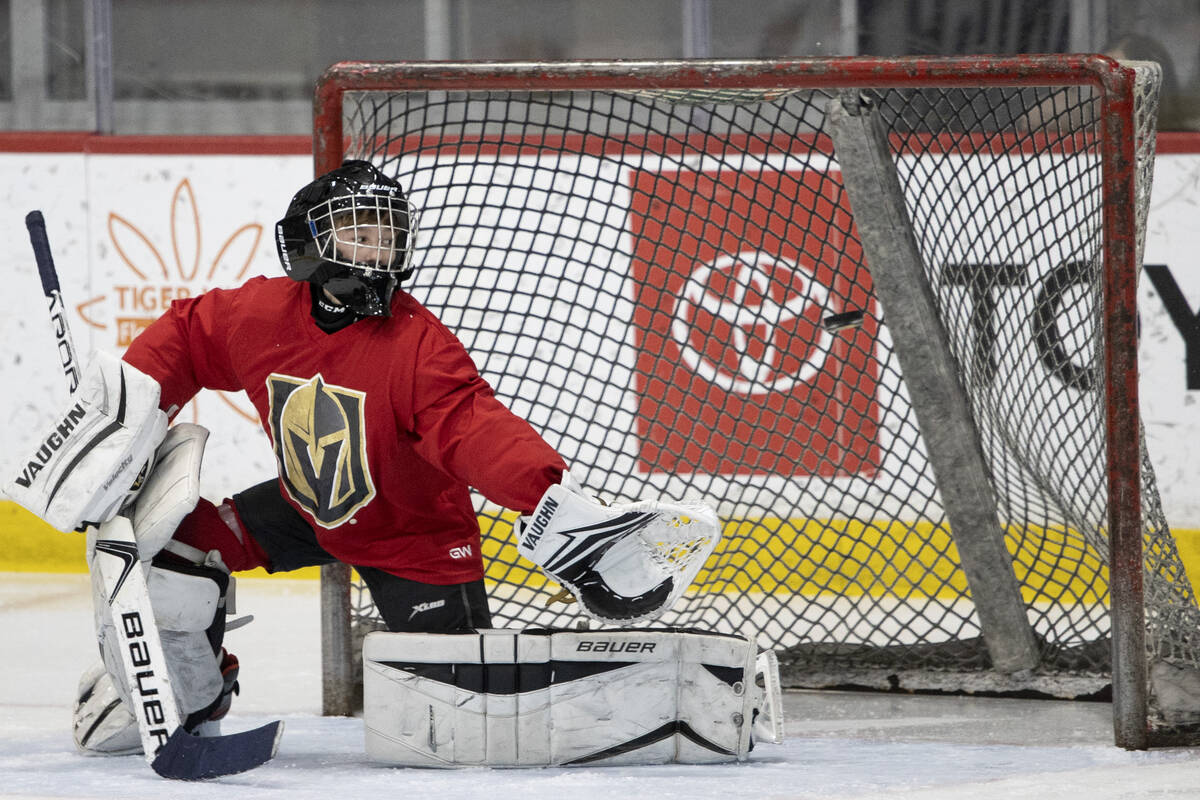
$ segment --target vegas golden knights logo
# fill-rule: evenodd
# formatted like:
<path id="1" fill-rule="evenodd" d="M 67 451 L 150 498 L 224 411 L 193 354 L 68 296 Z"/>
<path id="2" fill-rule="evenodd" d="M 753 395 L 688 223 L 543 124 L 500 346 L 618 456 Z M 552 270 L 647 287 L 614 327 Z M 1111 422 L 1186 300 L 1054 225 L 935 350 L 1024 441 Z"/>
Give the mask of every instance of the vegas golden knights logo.
<path id="1" fill-rule="evenodd" d="M 308 380 L 272 373 L 268 379 L 270 429 L 283 483 L 290 496 L 313 516 L 318 524 L 330 528 L 340 525 L 371 500 L 375 493 L 366 460 L 363 409 L 365 393 L 326 384 L 320 374 Z"/>

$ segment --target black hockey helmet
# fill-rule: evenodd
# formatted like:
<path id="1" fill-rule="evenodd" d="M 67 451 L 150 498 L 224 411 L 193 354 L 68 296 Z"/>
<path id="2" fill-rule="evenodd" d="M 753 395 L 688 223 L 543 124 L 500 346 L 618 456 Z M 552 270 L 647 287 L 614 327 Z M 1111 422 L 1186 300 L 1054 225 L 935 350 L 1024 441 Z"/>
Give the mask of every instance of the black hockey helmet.
<path id="1" fill-rule="evenodd" d="M 276 246 L 285 273 L 294 280 L 314 283 L 361 316 L 388 316 L 393 292 L 400 282 L 410 277 L 416 219 L 399 184 L 367 161 L 349 160 L 300 189 L 293 197 L 283 219 L 276 223 Z"/>

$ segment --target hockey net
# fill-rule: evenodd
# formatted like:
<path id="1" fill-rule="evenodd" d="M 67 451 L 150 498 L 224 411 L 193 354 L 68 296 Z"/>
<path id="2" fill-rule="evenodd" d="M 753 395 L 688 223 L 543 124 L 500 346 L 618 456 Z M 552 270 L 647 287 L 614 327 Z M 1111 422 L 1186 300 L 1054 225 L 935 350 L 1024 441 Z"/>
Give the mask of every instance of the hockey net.
<path id="1" fill-rule="evenodd" d="M 401 181 L 421 216 L 412 293 L 457 333 L 499 396 L 564 455 L 575 476 L 604 500 L 703 499 L 716 506 L 724 536 L 692 588 L 662 623 L 749 634 L 779 654 L 786 685 L 961 691 L 1032 691 L 1059 697 L 1100 696 L 1112 684 L 1118 743 L 1133 748 L 1187 733 L 1200 717 L 1183 699 L 1200 658 L 1196 601 L 1162 513 L 1139 428 L 1136 400 L 1136 282 L 1152 175 L 1158 68 L 1078 56 L 993 59 L 517 64 L 342 64 L 318 84 L 315 144 L 318 172 L 348 157 L 369 158 Z M 515 553 L 512 513 L 476 498 L 495 626 L 577 626 L 576 607 L 545 602 L 557 588 Z M 326 711 L 345 714 L 353 700 L 358 638 L 381 624 L 362 585 L 348 585 L 348 569 L 326 568 Z"/>

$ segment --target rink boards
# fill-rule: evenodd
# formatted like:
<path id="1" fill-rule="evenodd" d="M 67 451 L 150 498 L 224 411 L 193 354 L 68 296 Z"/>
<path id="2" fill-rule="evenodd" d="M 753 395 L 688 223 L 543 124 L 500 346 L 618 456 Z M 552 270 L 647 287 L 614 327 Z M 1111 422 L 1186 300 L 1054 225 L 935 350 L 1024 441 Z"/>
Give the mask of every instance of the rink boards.
<path id="1" fill-rule="evenodd" d="M 755 592 L 780 596 L 931 597 L 949 600 L 964 596 L 967 587 L 950 533 L 943 527 L 888 521 L 770 519 L 725 521 L 722 540 L 693 584 L 704 591 L 735 594 Z M 1107 567 L 1075 532 L 1060 530 L 1026 530 L 1023 537 L 1011 530 L 1008 541 L 1025 602 L 1067 605 L 1103 602 L 1107 589 Z M 10 502 L 0 500 L 0 537 L 6 545 L 0 560 L 0 572 L 84 572 L 83 535 L 59 533 Z M 480 516 L 488 580 L 522 585 L 531 590 L 545 591 L 549 582 L 530 563 L 518 558 L 512 534 L 512 513 Z M 1188 574 L 1197 577 L 1200 560 L 1190 544 L 1198 540 L 1197 531 L 1174 531 Z M 316 567 L 278 577 L 317 577 Z M 266 576 L 261 569 L 247 575 Z"/>
<path id="2" fill-rule="evenodd" d="M 607 419 L 591 415 L 586 403 L 566 425 L 549 396 L 515 398 L 513 406 L 561 446 L 567 438 L 583 444 L 575 463 L 597 466 L 591 487 L 598 492 L 628 496 L 631 484 L 644 483 L 646 496 L 685 496 L 698 484 L 646 466 L 648 452 L 637 427 L 649 408 L 588 380 L 588 361 L 610 345 L 629 386 L 637 379 L 639 348 L 655 331 L 634 321 L 641 297 L 625 291 L 633 257 L 625 216 L 604 209 L 639 208 L 629 195 L 647 174 L 763 169 L 797 172 L 799 165 L 785 161 L 722 163 L 698 158 L 692 161 L 581 159 L 574 171 L 595 176 L 594 185 L 569 187 L 583 199 L 564 200 L 546 164 L 512 161 L 438 168 L 472 173 L 461 196 L 431 197 L 430 187 L 443 178 L 432 173 L 412 190 L 422 204 L 463 203 L 472 210 L 459 223 L 441 227 L 426 257 L 459 264 L 459 280 L 439 284 L 439 268 L 427 264 L 419 284 L 424 300 L 458 306 L 463 296 L 478 309 L 449 320 L 475 354 L 517 337 L 507 359 L 481 357 L 481 369 L 504 397 L 516 375 L 537 375 L 612 413 Z M 0 174 L 27 205 L 45 208 L 80 348 L 119 349 L 143 322 L 156 316 L 169 300 L 276 269 L 270 238 L 261 235 L 278 215 L 278 197 L 287 195 L 312 169 L 307 155 L 199 154 L 167 152 L 0 153 Z M 730 589 L 754 585 L 770 592 L 878 591 L 881 584 L 863 580 L 860 551 L 880 545 L 898 559 L 896 589 L 921 595 L 956 588 L 953 547 L 943 530 L 919 523 L 912 509 L 880 505 L 885 519 L 845 522 L 847 509 L 799 502 L 798 484 L 810 483 L 809 497 L 853 496 L 862 477 L 851 474 L 724 475 L 719 464 L 700 484 L 707 497 L 738 497 L 746 490 L 780 498 L 779 507 L 764 509 L 733 502 L 718 508 L 728 525 L 717 575 L 743 561 L 744 577 L 729 578 Z M 1200 554 L 1192 510 L 1195 465 L 1186 446 L 1194 419 L 1174 366 L 1182 349 L 1160 301 L 1148 292 L 1143 303 L 1142 381 L 1156 389 L 1144 394 L 1151 457 L 1156 458 L 1167 513 L 1190 573 Z M 554 320 L 560 309 L 552 289 L 568 276 L 597 291 L 611 287 L 623 304 L 579 317 L 564 329 L 582 360 L 565 374 L 523 347 L 520 328 L 494 327 L 497 296 L 521 283 L 500 247 L 474 238 L 482 223 L 526 232 L 539 242 L 535 262 L 521 266 L 541 276 L 526 317 Z M 268 475 L 275 468 L 259 428 L 247 416 L 245 399 L 211 392 L 179 417 L 211 426 L 216 431 L 205 466 L 206 496 L 219 497 Z M 0 381 L 23 394 L 18 408 L 5 408 L 4 451 L 13 453 L 30 439 L 48 397 L 55 397 L 61 382 L 37 355 L 50 347 L 38 320 L 15 314 L 3 322 L 6 341 L 29 357 L 0 365 Z M 1157 222 L 1149 231 L 1147 260 L 1172 266 L 1186 296 L 1196 295 L 1180 267 L 1195 252 L 1187 193 L 1200 158 L 1179 156 L 1160 159 L 1155 185 L 1176 193 L 1155 208 Z M 0 570 L 82 570 L 82 538 L 40 527 L 12 505 L 0 501 L 0 533 L 7 544 Z M 600 250 L 625 259 L 626 271 L 598 279 L 578 271 Z M 879 471 L 897 452 L 885 410 L 879 415 L 880 460 L 861 465 Z M 888 409 L 903 391 L 893 376 L 873 376 L 878 407 Z M 611 345 L 591 338 L 615 312 L 630 325 Z M 504 180 L 526 195 L 490 194 L 482 187 Z M 12 241 L 22 241 L 19 214 L 0 222 Z M 1068 554 L 1076 549 L 1067 534 L 1049 533 L 1046 538 Z M 791 565 L 782 553 L 784 545 L 813 557 Z M 14 285 L 14 291 L 37 299 L 36 279 Z M 1015 306 L 1001 310 L 1020 327 L 1027 314 Z M 530 209 L 513 217 L 504 204 Z M 821 352 L 837 360 L 836 343 Z M 265 177 L 247 186 L 248 171 Z M 78 198 L 86 198 L 86 212 L 78 215 Z M 1026 240 L 1031 253 L 1043 245 Z"/>

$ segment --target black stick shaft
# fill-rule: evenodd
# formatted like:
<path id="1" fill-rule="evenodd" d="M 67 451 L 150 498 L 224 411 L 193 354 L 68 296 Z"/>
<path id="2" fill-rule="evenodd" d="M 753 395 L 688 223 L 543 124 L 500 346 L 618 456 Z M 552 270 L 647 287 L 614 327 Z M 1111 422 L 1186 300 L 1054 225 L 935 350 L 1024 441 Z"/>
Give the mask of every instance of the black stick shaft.
<path id="1" fill-rule="evenodd" d="M 80 371 L 76 348 L 72 339 L 58 276 L 50 248 L 44 218 L 40 211 L 34 210 L 26 215 L 26 225 L 31 243 L 56 340 L 62 369 L 68 380 L 70 392 L 74 393 L 80 383 Z"/>

